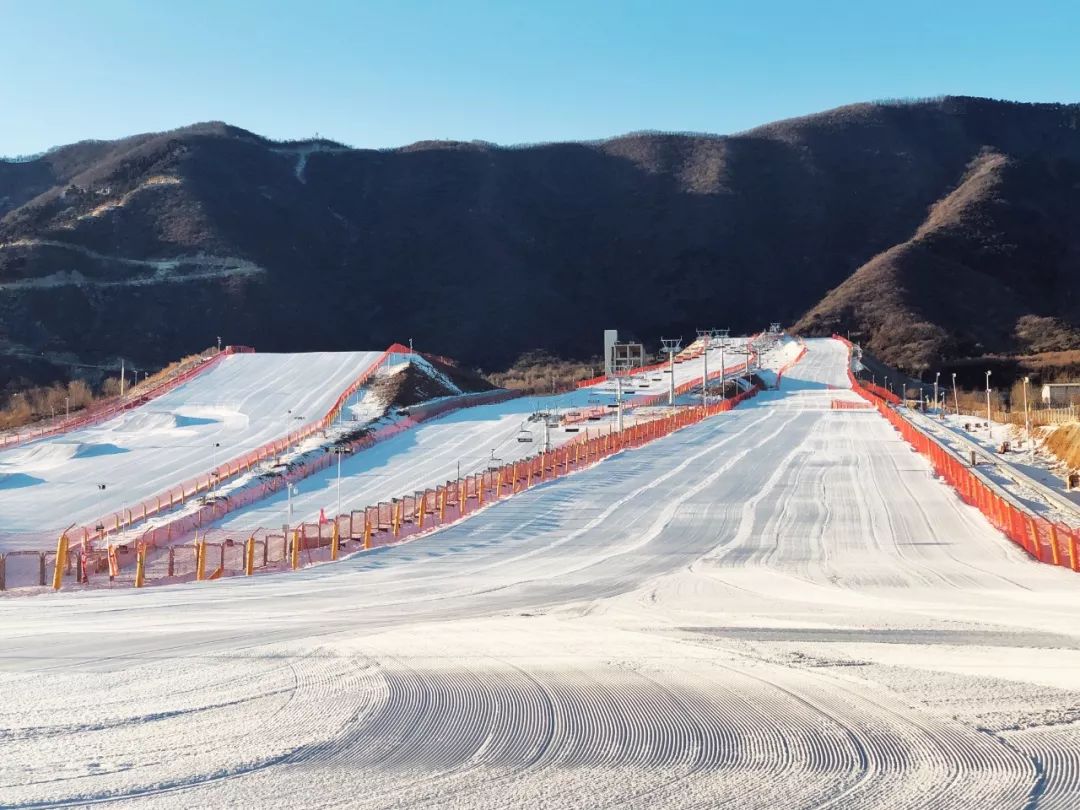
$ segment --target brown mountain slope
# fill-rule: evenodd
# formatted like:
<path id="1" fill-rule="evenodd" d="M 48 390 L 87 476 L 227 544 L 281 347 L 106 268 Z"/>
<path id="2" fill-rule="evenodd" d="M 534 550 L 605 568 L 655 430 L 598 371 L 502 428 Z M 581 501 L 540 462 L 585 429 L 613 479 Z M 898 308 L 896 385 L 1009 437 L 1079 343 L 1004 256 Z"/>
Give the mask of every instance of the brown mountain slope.
<path id="1" fill-rule="evenodd" d="M 616 327 L 647 341 L 709 325 L 747 331 L 775 319 L 815 331 L 837 327 L 876 330 L 876 347 L 914 365 L 935 352 L 966 354 L 1023 347 L 1033 329 L 1048 341 L 1045 318 L 1076 325 L 1080 275 L 1077 258 L 1077 174 L 1080 163 L 1080 106 L 1019 104 L 967 98 L 948 98 L 922 102 L 854 105 L 728 137 L 645 133 L 603 141 L 504 148 L 482 143 L 423 143 L 396 150 L 355 150 L 327 141 L 280 144 L 217 122 L 109 143 L 78 143 L 25 163 L 0 162 L 0 378 L 54 376 L 72 361 L 153 366 L 222 338 L 270 351 L 378 347 L 402 338 L 489 369 L 506 366 L 525 350 L 541 348 L 565 357 L 592 357 L 602 328 Z M 985 324 L 988 306 L 1001 320 Z"/>
<path id="2" fill-rule="evenodd" d="M 801 318 L 794 328 L 803 332 L 855 331 L 882 360 L 909 371 L 922 370 L 938 359 L 976 356 L 987 353 L 1023 353 L 1059 350 L 1080 347 L 1080 299 L 1076 277 L 1079 241 L 1075 237 L 1080 221 L 1080 174 L 1075 163 L 1048 160 L 1037 153 L 1014 158 L 986 148 L 972 161 L 958 186 L 934 205 L 912 237 L 872 258 Z"/>

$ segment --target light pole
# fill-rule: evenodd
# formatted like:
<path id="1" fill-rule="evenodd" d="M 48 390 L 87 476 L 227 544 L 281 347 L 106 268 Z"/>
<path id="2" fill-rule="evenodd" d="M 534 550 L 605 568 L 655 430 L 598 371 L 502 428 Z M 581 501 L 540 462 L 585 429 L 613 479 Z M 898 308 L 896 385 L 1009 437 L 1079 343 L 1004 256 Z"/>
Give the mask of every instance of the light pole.
<path id="1" fill-rule="evenodd" d="M 956 414 L 958 417 L 960 413 L 958 402 L 958 396 L 956 382 L 956 374 L 954 371 L 951 376 L 952 376 L 952 385 L 954 396 L 954 402 Z"/>
<path id="2" fill-rule="evenodd" d="M 1028 387 L 1030 379 L 1029 376 L 1024 376 L 1023 381 L 1024 409 L 1025 415 L 1025 428 L 1029 445 L 1029 457 L 1033 455 L 1033 443 L 1031 425 L 1028 406 Z"/>
<path id="3" fill-rule="evenodd" d="M 702 340 L 704 345 L 704 350 L 702 356 L 703 361 L 702 384 L 702 406 L 707 408 L 707 390 L 708 368 L 708 352 L 710 345 L 709 330 L 697 330 L 699 336 Z"/>
<path id="4" fill-rule="evenodd" d="M 724 329 L 720 341 L 720 354 L 721 376 L 721 401 L 723 402 L 726 398 L 726 378 L 725 351 L 727 344 L 728 334 L 729 330 Z"/>
<path id="5" fill-rule="evenodd" d="M 103 522 L 98 524 L 95 528 L 98 533 L 101 540 L 104 541 L 106 530 Z M 97 490 L 103 493 L 107 490 L 107 483 L 97 483 Z M 105 496 L 103 494 L 102 501 L 104 505 Z M 102 511 L 104 514 L 104 506 L 102 506 Z"/>
<path id="6" fill-rule="evenodd" d="M 699 329 L 697 333 L 704 343 L 705 348 L 703 354 L 702 393 L 702 403 L 706 408 L 708 403 L 707 394 L 708 370 L 708 353 L 712 346 L 713 340 L 717 332 L 717 329 L 707 329 L 703 330 Z"/>
<path id="7" fill-rule="evenodd" d="M 331 449 L 337 456 L 337 477 L 336 484 L 337 506 L 336 516 L 342 515 L 341 508 L 341 474 L 342 456 L 346 453 L 346 449 L 339 445 Z"/>
<path id="8" fill-rule="evenodd" d="M 662 347 L 662 351 L 668 353 L 669 363 L 669 407 L 674 407 L 675 391 L 675 374 L 674 370 L 675 358 L 681 347 L 681 339 L 671 339 L 661 338 Z"/>
<path id="9" fill-rule="evenodd" d="M 887 375 L 884 378 L 884 387 L 886 391 L 892 391 L 889 387 L 889 379 Z"/>
<path id="10" fill-rule="evenodd" d="M 213 482 L 212 488 L 215 492 L 219 476 L 217 468 L 217 451 L 220 446 L 219 442 L 213 443 L 212 452 L 213 463 L 211 475 Z"/>
<path id="11" fill-rule="evenodd" d="M 297 493 L 297 489 L 294 483 L 287 482 L 286 486 L 287 496 L 287 519 L 286 526 L 288 527 L 292 525 L 293 510 L 292 503 L 292 496 Z"/>
<path id="12" fill-rule="evenodd" d="M 991 371 L 987 370 L 985 373 L 986 379 L 986 395 L 987 419 L 988 429 L 990 428 L 990 424 L 992 420 L 991 413 L 991 394 L 990 381 Z"/>
<path id="13" fill-rule="evenodd" d="M 939 384 L 940 372 L 935 372 L 934 389 L 934 409 L 940 412 L 939 401 Z"/>
<path id="14" fill-rule="evenodd" d="M 70 396 L 65 396 L 65 419 L 70 419 Z"/>

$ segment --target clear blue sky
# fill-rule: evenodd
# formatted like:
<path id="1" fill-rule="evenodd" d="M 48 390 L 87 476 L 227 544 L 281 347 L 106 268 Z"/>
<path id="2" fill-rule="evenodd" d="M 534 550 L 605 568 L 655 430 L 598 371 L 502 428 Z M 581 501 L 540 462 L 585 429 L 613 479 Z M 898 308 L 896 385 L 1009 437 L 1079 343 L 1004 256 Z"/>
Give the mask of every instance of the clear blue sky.
<path id="1" fill-rule="evenodd" d="M 895 97 L 965 94 L 1033 101 L 1080 101 L 1080 2 L 914 0 L 682 2 L 649 1 L 409 2 L 134 0 L 0 0 L 0 155 L 29 153 L 84 138 L 109 138 L 218 119 L 276 138 L 305 137 L 318 133 L 359 147 L 396 146 L 427 138 L 480 139 L 504 143 L 597 138 L 643 129 L 730 132 L 855 101 Z"/>

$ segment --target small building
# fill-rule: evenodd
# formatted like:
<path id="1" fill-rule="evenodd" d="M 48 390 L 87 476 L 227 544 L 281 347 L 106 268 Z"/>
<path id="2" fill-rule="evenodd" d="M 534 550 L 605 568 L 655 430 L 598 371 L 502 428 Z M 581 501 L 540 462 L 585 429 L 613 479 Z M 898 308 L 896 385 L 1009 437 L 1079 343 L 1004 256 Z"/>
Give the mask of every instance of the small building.
<path id="1" fill-rule="evenodd" d="M 1044 406 L 1051 407 L 1067 406 L 1074 402 L 1080 402 L 1080 382 L 1075 383 L 1061 383 L 1043 384 L 1042 389 L 1042 401 Z"/>

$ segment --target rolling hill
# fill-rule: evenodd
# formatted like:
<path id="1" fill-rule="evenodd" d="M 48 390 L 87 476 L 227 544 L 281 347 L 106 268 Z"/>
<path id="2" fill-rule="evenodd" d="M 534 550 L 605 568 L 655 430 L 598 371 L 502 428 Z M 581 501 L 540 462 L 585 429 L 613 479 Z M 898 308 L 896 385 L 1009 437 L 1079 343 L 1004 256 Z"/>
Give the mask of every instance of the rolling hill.
<path id="1" fill-rule="evenodd" d="M 504 367 L 525 350 L 540 348 L 571 358 L 597 354 L 601 328 L 621 327 L 648 341 L 707 325 L 746 330 L 777 319 L 808 335 L 851 330 L 885 361 L 914 372 L 942 359 L 1080 349 L 1080 105 L 1024 104 L 960 97 L 854 105 L 729 136 L 641 133 L 591 143 L 558 143 L 509 148 L 485 143 L 425 142 L 390 150 L 357 150 L 326 140 L 279 143 L 222 123 L 57 148 L 33 160 L 0 162 L 0 376 L 46 378 L 64 374 L 70 362 L 155 366 L 222 337 L 268 350 L 335 350 L 407 339 L 489 370 Z"/>

